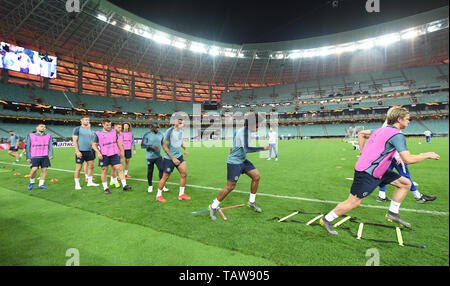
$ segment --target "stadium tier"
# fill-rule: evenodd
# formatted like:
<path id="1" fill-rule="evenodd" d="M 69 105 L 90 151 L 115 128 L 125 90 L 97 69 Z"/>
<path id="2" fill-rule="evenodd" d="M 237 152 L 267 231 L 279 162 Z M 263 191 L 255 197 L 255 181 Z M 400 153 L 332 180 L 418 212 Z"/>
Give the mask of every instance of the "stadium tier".
<path id="1" fill-rule="evenodd" d="M 298 130 L 297 126 L 279 126 L 278 129 L 278 136 L 281 137 L 297 137 L 298 135 Z"/>
<path id="2" fill-rule="evenodd" d="M 346 129 L 350 127 L 350 124 L 328 124 L 324 125 L 328 136 L 345 136 L 346 134 Z"/>
<path id="3" fill-rule="evenodd" d="M 316 124 L 314 125 L 303 125 L 299 126 L 300 132 L 300 136 L 317 137 L 324 137 L 325 135 L 325 133 L 322 125 L 320 124 Z"/>
<path id="4" fill-rule="evenodd" d="M 8 131 L 14 131 L 18 137 L 19 136 L 21 138 L 25 138 L 28 134 L 36 130 L 36 124 L 10 123 L 1 123 L 1 129 Z M 54 137 L 61 137 L 61 136 L 55 133 L 50 130 L 47 130 L 47 133 L 51 134 Z M 6 136 L 2 134 L 3 139 L 10 135 Z"/>
<path id="5" fill-rule="evenodd" d="M 7 84 L 0 84 L 0 99 L 7 101 L 21 102 L 26 103 L 34 103 L 34 101 L 31 92 L 30 94 L 30 89 L 23 85 Z"/>
<path id="6" fill-rule="evenodd" d="M 106 111 L 136 112 L 141 113 L 173 114 L 176 110 L 189 114 L 193 114 L 192 103 L 184 102 L 176 102 L 166 101 L 164 102 L 140 99 L 123 98 L 119 98 L 103 96 L 98 96 L 51 90 L 15 84 L 0 84 L 0 99 L 6 101 L 23 103 L 49 105 L 53 106 L 71 108 L 82 108 L 91 110 Z"/>
<path id="7" fill-rule="evenodd" d="M 355 121 L 354 125 L 355 127 L 357 126 L 361 126 L 366 130 L 373 130 L 381 127 L 383 123 L 382 121 L 378 122 L 373 122 L 369 123 L 359 122 L 356 123 Z"/>
<path id="8" fill-rule="evenodd" d="M 449 134 L 449 121 L 447 120 L 424 120 L 420 122 L 429 130 L 435 135 L 440 134 L 440 135 Z"/>
<path id="9" fill-rule="evenodd" d="M 407 128 L 402 131 L 404 134 L 409 135 L 423 135 L 423 133 L 425 130 L 425 129 L 418 121 L 414 121 L 414 120 L 410 122 Z"/>
<path id="10" fill-rule="evenodd" d="M 372 95 L 384 93 L 394 93 L 408 92 L 412 89 L 420 90 L 447 87 L 448 89 L 448 77 L 449 73 L 448 64 L 431 66 L 370 73 L 318 79 L 290 84 L 279 85 L 272 87 L 263 87 L 250 90 L 235 91 L 223 94 L 222 99 L 222 104 L 244 104 L 248 103 L 257 104 L 270 103 L 284 101 L 303 100 L 321 97 L 335 97 L 339 94 L 346 94 L 350 93 L 353 95 Z M 392 100 L 392 105 L 399 104 L 408 104 L 407 99 L 403 99 L 396 102 Z"/>

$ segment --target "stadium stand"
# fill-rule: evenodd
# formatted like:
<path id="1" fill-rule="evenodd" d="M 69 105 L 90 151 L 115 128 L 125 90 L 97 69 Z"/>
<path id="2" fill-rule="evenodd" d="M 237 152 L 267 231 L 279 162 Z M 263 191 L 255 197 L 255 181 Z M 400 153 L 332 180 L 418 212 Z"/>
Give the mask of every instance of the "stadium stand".
<path id="1" fill-rule="evenodd" d="M 278 136 L 281 137 L 288 136 L 292 136 L 297 137 L 298 135 L 298 130 L 296 126 L 279 126 L 278 129 Z"/>
<path id="2" fill-rule="evenodd" d="M 401 131 L 405 134 L 408 135 L 422 135 L 425 130 L 419 123 L 419 122 L 412 120 L 409 124 L 407 128 Z"/>
<path id="3" fill-rule="evenodd" d="M 313 80 L 292 84 L 279 85 L 274 87 L 262 87 L 251 90 L 235 91 L 224 94 L 222 98 L 224 104 L 266 103 L 279 102 L 285 99 L 288 101 L 294 99 L 293 94 L 300 93 L 299 99 L 315 98 L 314 92 L 320 90 L 326 96 L 331 95 L 335 96 L 337 92 L 341 92 L 340 86 L 350 88 L 353 92 L 366 91 L 373 95 L 381 92 L 392 92 L 397 93 L 411 90 L 403 83 L 409 81 L 413 83 L 412 88 L 419 89 L 441 87 L 444 83 L 448 88 L 448 83 L 442 80 L 442 76 L 448 76 L 448 64 L 443 69 L 436 66 L 426 66 L 422 67 L 362 74 Z M 377 87 L 378 89 L 373 90 L 369 87 Z M 278 96 L 272 97 L 273 93 Z M 235 98 L 239 98 L 238 102 Z M 253 98 L 257 99 L 255 102 Z"/>
<path id="4" fill-rule="evenodd" d="M 440 135 L 449 134 L 449 124 L 448 120 L 424 120 L 420 122 L 426 127 L 428 128 L 425 128 L 429 130 L 435 135 Z"/>
<path id="5" fill-rule="evenodd" d="M 326 124 L 325 127 L 327 131 L 328 136 L 345 136 L 346 134 L 346 129 L 350 127 L 350 124 Z"/>
<path id="6" fill-rule="evenodd" d="M 316 125 L 301 125 L 299 126 L 300 132 L 300 136 L 317 137 L 324 137 L 325 135 L 322 125 L 318 124 L 314 124 Z"/>
<path id="7" fill-rule="evenodd" d="M 176 111 L 180 111 L 189 114 L 193 114 L 192 103 L 180 102 L 162 102 L 142 99 L 116 98 L 101 96 L 88 95 L 84 94 L 77 95 L 73 93 L 53 90 L 46 90 L 36 87 L 28 87 L 23 85 L 13 84 L 0 84 L 0 99 L 9 101 L 34 104 L 39 103 L 45 105 L 49 105 L 68 108 L 72 107 L 83 108 L 102 111 L 119 111 L 128 112 L 149 113 L 148 108 L 153 113 L 168 114 L 172 114 Z"/>
<path id="8" fill-rule="evenodd" d="M 20 138 L 24 138 L 30 133 L 36 130 L 36 126 L 37 124 L 9 123 L 1 123 L 1 128 L 10 131 L 10 130 L 15 131 L 16 135 L 20 137 Z M 54 137 L 60 137 L 59 135 L 47 129 L 47 133 L 51 134 Z"/>

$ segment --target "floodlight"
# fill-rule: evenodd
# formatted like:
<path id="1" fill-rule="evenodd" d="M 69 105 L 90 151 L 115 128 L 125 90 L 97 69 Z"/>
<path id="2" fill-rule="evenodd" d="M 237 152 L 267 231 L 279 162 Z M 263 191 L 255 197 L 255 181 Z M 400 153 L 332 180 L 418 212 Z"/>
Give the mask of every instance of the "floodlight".
<path id="1" fill-rule="evenodd" d="M 166 35 L 159 33 L 153 35 L 153 40 L 161 44 L 165 44 L 166 45 L 171 43 L 171 41 Z"/>
<path id="2" fill-rule="evenodd" d="M 98 13 L 97 18 L 102 21 L 107 22 L 107 17 L 105 15 L 99 14 Z"/>
<path id="3" fill-rule="evenodd" d="M 402 34 L 401 37 L 403 39 L 411 39 L 415 38 L 419 35 L 419 31 L 417 30 L 412 30 L 408 31 Z"/>
<path id="4" fill-rule="evenodd" d="M 206 53 L 207 51 L 204 45 L 202 44 L 193 42 L 192 44 L 191 42 L 190 50 L 194 52 L 201 53 Z"/>
<path id="5" fill-rule="evenodd" d="M 220 51 L 221 50 L 217 47 L 214 46 L 209 49 L 209 53 L 211 56 L 215 56 L 219 55 Z"/>
<path id="6" fill-rule="evenodd" d="M 390 34 L 386 35 L 377 38 L 377 45 L 384 46 L 386 46 L 396 42 L 400 40 L 400 38 L 399 34 L 395 33 Z"/>

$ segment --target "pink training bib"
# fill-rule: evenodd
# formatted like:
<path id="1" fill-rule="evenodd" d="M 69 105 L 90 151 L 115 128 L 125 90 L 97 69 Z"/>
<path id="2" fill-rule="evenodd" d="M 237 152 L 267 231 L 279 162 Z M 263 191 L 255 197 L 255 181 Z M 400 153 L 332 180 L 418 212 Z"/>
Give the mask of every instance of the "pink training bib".
<path id="1" fill-rule="evenodd" d="M 30 141 L 30 157 L 41 157 L 48 156 L 48 153 L 50 141 L 50 134 L 47 134 L 43 136 L 39 136 L 33 133 L 29 133 Z"/>
<path id="2" fill-rule="evenodd" d="M 101 131 L 97 131 L 96 134 L 98 138 L 98 142 L 100 149 L 101 154 L 105 156 L 120 155 L 120 150 L 118 146 L 117 145 L 117 135 L 116 130 L 112 129 L 111 131 L 106 133 Z"/>
<path id="3" fill-rule="evenodd" d="M 131 150 L 132 148 L 133 137 L 133 133 L 131 132 L 121 132 L 119 136 L 119 140 L 123 145 L 125 150 Z"/>
<path id="4" fill-rule="evenodd" d="M 390 127 L 384 127 L 375 130 L 370 136 L 368 140 L 363 149 L 363 151 L 357 162 L 355 166 L 355 171 L 364 171 L 373 165 L 377 165 L 373 171 L 372 176 L 379 179 L 383 176 L 389 167 L 394 156 L 396 150 L 394 149 L 390 152 L 383 158 L 377 163 L 376 163 L 381 157 L 385 149 L 386 144 L 389 139 L 400 132 L 398 129 Z"/>

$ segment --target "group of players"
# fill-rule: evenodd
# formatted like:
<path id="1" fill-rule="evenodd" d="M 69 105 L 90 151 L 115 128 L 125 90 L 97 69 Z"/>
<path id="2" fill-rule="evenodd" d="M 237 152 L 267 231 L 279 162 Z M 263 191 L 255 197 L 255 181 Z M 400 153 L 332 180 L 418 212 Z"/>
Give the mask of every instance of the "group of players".
<path id="1" fill-rule="evenodd" d="M 433 152 L 413 155 L 407 149 L 405 135 L 400 131 L 408 126 L 410 117 L 409 112 L 403 108 L 391 108 L 388 112 L 385 125 L 378 129 L 361 131 L 358 135 L 358 143 L 360 155 L 355 167 L 353 182 L 348 199 L 338 205 L 320 220 L 320 224 L 331 234 L 337 234 L 332 225 L 332 221 L 358 207 L 363 199 L 372 193 L 377 187 L 381 187 L 380 194 L 384 191 L 385 186 L 389 184 L 396 187 L 391 200 L 379 195 L 376 201 L 390 201 L 390 206 L 386 216 L 386 220 L 396 222 L 406 227 L 410 227 L 409 223 L 400 218 L 399 213 L 400 205 L 410 189 L 419 203 L 436 199 L 419 193 L 411 179 L 407 165 L 417 163 L 427 159 L 440 159 L 439 155 Z M 89 117 L 85 116 L 81 118 L 81 126 L 76 127 L 73 132 L 76 167 L 74 177 L 76 191 L 81 189 L 80 174 L 84 162 L 87 186 L 100 186 L 93 182 L 94 159 L 98 156 L 98 164 L 101 168 L 101 180 L 104 193 L 111 194 L 107 180 L 108 167 L 112 167 L 110 185 L 120 186 L 117 180 L 117 174 L 124 191 L 131 190 L 131 186 L 127 185 L 129 163 L 132 156 L 136 154 L 133 136 L 130 123 L 112 125 L 111 120 L 103 119 L 101 131 L 91 132 Z M 191 200 L 185 193 L 187 167 L 183 155 L 187 156 L 188 152 L 183 143 L 183 119 L 176 119 L 173 125 L 163 135 L 159 130 L 159 125 L 152 124 L 149 131 L 143 136 L 141 148 L 146 149 L 148 192 L 153 192 L 152 178 L 155 165 L 159 173 L 159 181 L 156 200 L 162 203 L 166 202 L 162 194 L 169 189 L 164 186 L 176 167 L 180 175 L 178 200 Z M 233 137 L 233 145 L 227 158 L 227 184 L 209 206 L 210 218 L 216 221 L 216 213 L 220 208 L 220 204 L 235 187 L 241 174 L 245 174 L 251 178 L 251 189 L 248 206 L 258 212 L 263 211 L 256 203 L 256 196 L 261 175 L 256 168 L 247 158 L 247 153 L 274 149 L 277 160 L 276 145 L 276 134 L 271 130 L 269 137 L 269 145 L 262 147 L 250 147 L 251 134 L 258 131 L 259 127 L 264 126 L 264 119 L 255 114 L 249 114 L 242 128 L 237 129 Z M 26 141 L 26 151 L 27 161 L 31 163 L 31 172 L 29 190 L 33 188 L 37 170 L 41 166 L 39 188 L 47 188 L 44 184 L 46 171 L 53 156 L 51 135 L 45 133 L 45 124 L 39 124 L 36 128 L 36 132 L 28 135 Z M 395 167 L 400 173 L 392 172 Z M 161 155 L 161 148 L 164 152 L 164 159 Z"/>

